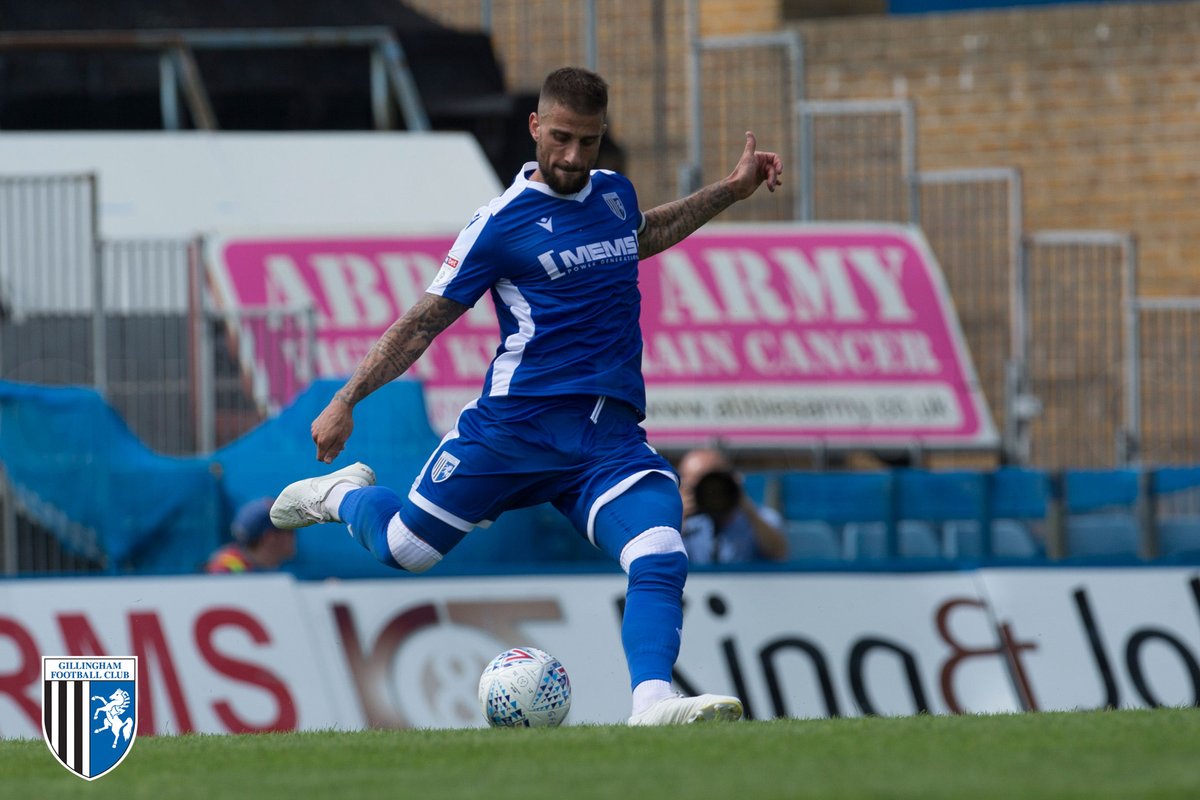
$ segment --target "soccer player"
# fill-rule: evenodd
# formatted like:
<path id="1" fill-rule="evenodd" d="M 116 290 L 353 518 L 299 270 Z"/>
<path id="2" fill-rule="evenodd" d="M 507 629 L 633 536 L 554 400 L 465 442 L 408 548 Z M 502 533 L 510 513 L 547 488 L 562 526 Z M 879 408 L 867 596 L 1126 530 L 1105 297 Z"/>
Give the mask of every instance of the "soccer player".
<path id="1" fill-rule="evenodd" d="M 425 295 L 383 334 L 311 426 L 318 459 L 327 464 L 340 454 L 353 429 L 353 407 L 364 397 L 407 371 L 435 337 L 489 291 L 500 322 L 502 341 L 486 375 L 481 397 L 469 404 L 432 454 L 406 497 L 374 484 L 374 472 L 362 463 L 291 484 L 280 494 L 270 514 L 277 527 L 294 528 L 319 522 L 344 521 L 358 541 L 385 565 L 418 573 L 435 566 L 473 527 L 493 521 L 503 510 L 551 502 L 594 544 L 619 562 L 629 578 L 621 636 L 633 687 L 631 725 L 658 725 L 741 718 L 743 705 L 737 698 L 709 694 L 687 698 L 671 691 L 671 670 L 679 653 L 687 559 L 680 535 L 682 505 L 673 468 L 647 442 L 643 427 L 645 392 L 641 368 L 639 261 L 672 246 L 764 183 L 771 192 L 780 185 L 781 161 L 777 154 L 757 151 L 752 132 L 731 175 L 684 198 L 641 213 L 632 183 L 617 173 L 594 169 L 606 127 L 607 85 L 600 76 L 579 68 L 562 68 L 548 75 L 528 124 L 538 159 L 525 165 L 506 192 L 480 209 L 461 231 Z"/>

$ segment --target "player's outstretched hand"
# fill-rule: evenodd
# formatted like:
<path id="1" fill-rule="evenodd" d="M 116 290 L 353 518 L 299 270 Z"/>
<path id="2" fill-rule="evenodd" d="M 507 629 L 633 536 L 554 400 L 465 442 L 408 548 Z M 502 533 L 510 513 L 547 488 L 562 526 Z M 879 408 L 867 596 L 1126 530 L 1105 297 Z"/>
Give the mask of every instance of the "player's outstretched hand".
<path id="1" fill-rule="evenodd" d="M 780 158 L 775 152 L 757 151 L 757 142 L 753 131 L 747 131 L 745 148 L 735 168 L 726 180 L 738 200 L 745 199 L 754 193 L 760 184 L 765 184 L 769 191 L 774 191 L 781 183 L 782 163 Z"/>
<path id="2" fill-rule="evenodd" d="M 325 463 L 331 463 L 342 451 L 353 430 L 354 424 L 351 406 L 335 397 L 314 421 L 311 427 L 312 438 L 317 447 L 317 459 Z"/>

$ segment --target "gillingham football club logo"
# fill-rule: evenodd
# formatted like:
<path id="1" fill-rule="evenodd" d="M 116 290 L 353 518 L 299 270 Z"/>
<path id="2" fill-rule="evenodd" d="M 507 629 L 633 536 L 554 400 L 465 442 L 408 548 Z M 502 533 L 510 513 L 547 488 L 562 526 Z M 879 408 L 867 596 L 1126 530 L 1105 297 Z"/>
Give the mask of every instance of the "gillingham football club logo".
<path id="1" fill-rule="evenodd" d="M 623 221 L 626 219 L 626 211 L 622 201 L 618 194 L 613 192 L 603 194 L 603 198 L 614 215 Z"/>
<path id="2" fill-rule="evenodd" d="M 137 657 L 77 656 L 43 657 L 43 737 L 52 753 L 63 766 L 80 777 L 90 781 L 109 773 L 121 763 L 132 747 L 137 734 Z"/>
<path id="3" fill-rule="evenodd" d="M 432 469 L 432 481 L 435 483 L 440 483 L 448 479 L 460 463 L 459 459 L 447 452 L 443 451 L 436 460 Z"/>

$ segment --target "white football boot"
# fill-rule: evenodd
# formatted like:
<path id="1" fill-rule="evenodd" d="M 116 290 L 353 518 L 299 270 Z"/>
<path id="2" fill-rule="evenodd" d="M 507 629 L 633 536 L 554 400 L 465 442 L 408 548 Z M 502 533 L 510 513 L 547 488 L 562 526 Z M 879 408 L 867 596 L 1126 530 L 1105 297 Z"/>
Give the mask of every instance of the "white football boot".
<path id="1" fill-rule="evenodd" d="M 294 529 L 318 523 L 339 521 L 336 516 L 327 510 L 324 502 L 334 487 L 340 483 L 348 483 L 356 487 L 365 487 L 375 484 L 375 473 L 368 465 L 358 462 L 327 475 L 304 479 L 288 485 L 275 500 L 270 511 L 271 522 L 279 529 Z"/>
<path id="2" fill-rule="evenodd" d="M 648 726 L 677 725 L 708 721 L 735 721 L 741 719 L 743 712 L 742 702 L 735 697 L 710 694 L 703 694 L 693 697 L 678 695 L 661 699 L 640 713 L 629 717 L 628 726 Z"/>

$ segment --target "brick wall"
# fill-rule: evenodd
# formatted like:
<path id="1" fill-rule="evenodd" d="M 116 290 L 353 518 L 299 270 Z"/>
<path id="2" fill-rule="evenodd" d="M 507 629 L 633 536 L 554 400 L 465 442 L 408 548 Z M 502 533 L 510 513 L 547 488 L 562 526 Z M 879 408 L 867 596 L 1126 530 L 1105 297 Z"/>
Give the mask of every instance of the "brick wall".
<path id="1" fill-rule="evenodd" d="M 1138 236 L 1141 260 L 1140 293 L 1154 295 L 1200 294 L 1200 268 L 1193 263 L 1200 236 L 1200 2 L 1078 5 L 912 16 L 870 15 L 792 22 L 783 19 L 822 6 L 786 0 L 699 0 L 701 30 L 705 36 L 765 32 L 790 24 L 801 32 L 805 41 L 807 95 L 814 99 L 905 97 L 915 100 L 918 119 L 918 163 L 922 169 L 992 166 L 1018 166 L 1025 180 L 1026 229 L 1075 228 L 1128 230 Z M 653 0 L 599 0 L 599 68 L 613 84 L 612 131 L 628 152 L 628 170 L 649 205 L 674 197 L 677 170 L 687 157 L 687 82 L 685 0 L 664 0 L 656 26 Z M 512 89 L 535 89 L 544 73 L 564 63 L 582 63 L 582 2 L 492 0 L 495 41 Z M 479 0 L 408 0 L 414 7 L 461 26 L 478 19 Z"/>
<path id="2" fill-rule="evenodd" d="M 808 94 L 815 99 L 906 97 L 915 101 L 918 123 L 918 162 L 921 169 L 1014 165 L 1022 170 L 1025 186 L 1025 226 L 1030 230 L 1057 228 L 1114 229 L 1133 232 L 1139 239 L 1141 294 L 1200 295 L 1200 269 L 1194 260 L 1200 241 L 1200 3 L 1155 3 L 1149 4 L 1077 6 L 905 17 L 872 17 L 797 23 L 805 39 Z"/>
<path id="3" fill-rule="evenodd" d="M 782 21 L 782 8 L 779 0 L 699 0 L 700 22 L 700 31 L 702 36 L 734 35 L 778 31 Z"/>

